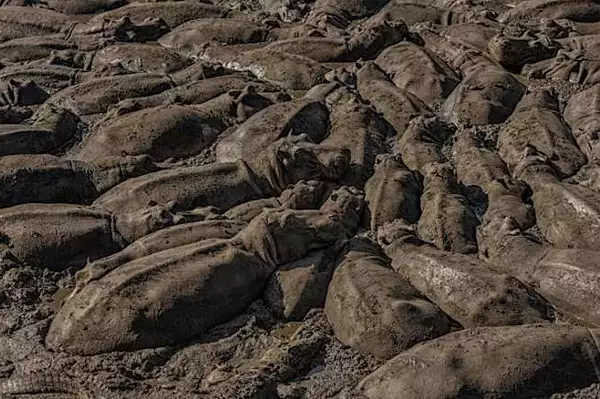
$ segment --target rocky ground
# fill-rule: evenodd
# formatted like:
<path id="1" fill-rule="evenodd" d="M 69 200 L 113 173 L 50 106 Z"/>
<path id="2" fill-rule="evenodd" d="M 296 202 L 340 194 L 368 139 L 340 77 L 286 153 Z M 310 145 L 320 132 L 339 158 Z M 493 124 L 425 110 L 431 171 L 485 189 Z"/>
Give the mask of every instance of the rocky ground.
<path id="1" fill-rule="evenodd" d="M 596 245 L 600 226 L 600 74 L 600 4 L 594 0 L 138 0 L 0 0 L 0 398 L 21 398 L 600 398 L 600 296 L 600 253 Z"/>

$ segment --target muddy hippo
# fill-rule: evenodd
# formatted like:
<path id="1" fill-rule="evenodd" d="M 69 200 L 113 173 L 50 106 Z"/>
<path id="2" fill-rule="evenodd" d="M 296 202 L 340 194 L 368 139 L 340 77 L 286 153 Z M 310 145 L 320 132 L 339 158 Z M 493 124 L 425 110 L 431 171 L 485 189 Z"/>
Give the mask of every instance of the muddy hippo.
<path id="1" fill-rule="evenodd" d="M 531 64 L 554 57 L 557 53 L 559 49 L 559 45 L 544 34 L 534 34 L 528 31 L 522 37 L 514 37 L 501 33 L 491 38 L 488 44 L 488 50 L 491 56 L 503 66 L 512 70 L 519 70 L 526 64 Z"/>
<path id="2" fill-rule="evenodd" d="M 315 85 L 323 82 L 325 74 L 330 70 L 316 61 L 304 56 L 263 48 L 241 51 L 232 48 L 236 46 L 228 46 L 208 45 L 199 52 L 199 59 L 221 63 L 226 67 L 238 71 L 249 71 L 259 78 L 276 84 L 288 90 L 308 90 Z"/>
<path id="3" fill-rule="evenodd" d="M 49 8 L 57 12 L 69 15 L 88 14 L 93 14 L 118 8 L 123 6 L 129 3 L 129 0 L 44 0 L 45 5 Z"/>
<path id="4" fill-rule="evenodd" d="M 401 156 L 404 163 L 410 170 L 418 173 L 424 176 L 426 165 L 433 163 L 444 163 L 446 160 L 441 150 L 444 143 L 451 136 L 453 132 L 450 126 L 437 117 L 428 117 L 421 116 L 412 120 L 404 134 L 399 139 L 395 140 L 393 147 L 393 153 Z"/>
<path id="5" fill-rule="evenodd" d="M 179 211 L 184 211 L 199 207 L 212 205 L 223 211 L 242 203 L 255 199 L 276 196 L 292 184 L 300 180 L 322 179 L 337 180 L 348 168 L 350 155 L 347 150 L 316 145 L 301 141 L 297 138 L 283 138 L 272 144 L 251 160 L 226 163 L 216 163 L 204 166 L 181 167 L 149 174 L 125 182 L 108 191 L 94 202 L 94 206 L 111 211 L 117 216 L 117 224 L 124 237 L 130 242 L 144 235 L 151 233 L 145 225 L 136 226 L 137 214 L 157 204 Z"/>
<path id="6" fill-rule="evenodd" d="M 18 259 L 25 264 L 55 270 L 63 270 L 70 267 L 82 267 L 89 260 L 93 260 L 107 256 L 119 250 L 124 242 L 114 225 L 112 214 L 84 206 L 65 204 L 49 204 L 31 203 L 0 209 L 0 232 L 3 242 Z"/>
<path id="7" fill-rule="evenodd" d="M 549 90 L 535 90 L 525 95 L 517 106 L 514 112 L 500 131 L 498 137 L 498 148 L 500 154 L 509 167 L 514 169 L 520 161 L 523 152 L 529 144 L 541 152 L 547 155 L 561 178 L 575 174 L 580 167 L 586 163 L 586 157 L 578 147 L 568 126 L 563 122 L 558 105 L 557 93 Z"/>
<path id="8" fill-rule="evenodd" d="M 166 105 L 144 109 L 110 119 L 103 123 L 84 139 L 81 149 L 76 154 L 77 159 L 90 160 L 111 156 L 119 156 L 147 154 L 158 162 L 171 158 L 178 158 L 196 154 L 211 144 L 226 128 L 244 120 L 256 112 L 273 104 L 271 100 L 255 92 L 254 86 L 250 86 L 243 90 L 231 91 L 199 105 Z"/>
<path id="9" fill-rule="evenodd" d="M 39 8 L 12 6 L 0 7 L 0 42 L 26 37 L 59 33 L 66 33 L 74 23 L 69 17 L 63 14 L 49 10 Z"/>
<path id="10" fill-rule="evenodd" d="M 357 388 L 360 393 L 370 399 L 386 399 L 392 397 L 418 397 L 424 399 L 437 399 L 463 396 L 466 394 L 480 396 L 493 395 L 503 397 L 547 397 L 557 392 L 578 387 L 585 387 L 598 381 L 596 370 L 600 356 L 595 343 L 598 339 L 598 331 L 579 326 L 563 325 L 532 324 L 521 326 L 509 326 L 473 328 L 452 333 L 412 348 L 392 359 L 363 380 Z"/>
<path id="11" fill-rule="evenodd" d="M 106 47 L 94 53 L 89 67 L 93 69 L 113 64 L 120 63 L 127 70 L 133 72 L 166 73 L 171 73 L 182 69 L 190 65 L 192 61 L 178 53 L 166 49 L 159 46 L 135 43 L 130 43 L 126 44 L 119 44 Z"/>
<path id="12" fill-rule="evenodd" d="M 572 133 L 579 147 L 586 156 L 590 162 L 598 163 L 600 160 L 600 138 L 598 133 L 600 132 L 600 85 L 596 85 L 572 96 L 569 100 L 563 114 L 564 119 L 571 128 Z"/>
<path id="13" fill-rule="evenodd" d="M 579 22 L 595 22 L 600 21 L 600 6 L 596 1 L 592 0 L 529 0 L 520 2 L 508 11 L 498 16 L 498 21 L 502 23 L 519 22 L 530 20 L 538 20 L 542 17 L 556 19 L 567 19 Z"/>
<path id="14" fill-rule="evenodd" d="M 364 238 L 353 238 L 338 258 L 338 263 L 329 286 L 325 306 L 325 312 L 336 337 L 342 342 L 362 352 L 385 359 L 388 359 L 419 342 L 435 338 L 448 332 L 450 327 L 450 322 L 447 316 L 423 296 L 406 280 L 389 268 L 377 245 Z"/>
<path id="15" fill-rule="evenodd" d="M 460 253 L 477 252 L 476 231 L 479 221 L 467 200 L 462 194 L 451 165 L 433 163 L 426 166 L 424 170 L 424 188 L 420 203 L 422 212 L 418 224 L 418 232 L 420 237 L 431 242 L 440 249 Z"/>
<path id="16" fill-rule="evenodd" d="M 278 41 L 268 44 L 264 49 L 286 52 L 305 56 L 319 62 L 349 62 L 361 59 L 372 59 L 376 57 L 387 47 L 397 43 L 405 38 L 408 33 L 408 27 L 402 22 L 391 22 L 382 18 L 366 25 L 349 38 L 323 37 L 303 37 Z"/>
<path id="17" fill-rule="evenodd" d="M 338 240 L 353 236 L 361 207 L 360 200 L 351 195 L 337 194 L 319 210 L 267 210 L 231 239 L 210 239 L 159 252 L 127 263 L 96 280 L 90 281 L 78 293 L 67 300 L 54 319 L 46 338 L 46 343 L 51 349 L 83 354 L 95 354 L 109 351 L 148 348 L 181 343 L 198 336 L 217 324 L 222 323 L 242 312 L 261 292 L 270 275 L 278 265 L 302 258 L 310 251 L 329 246 Z M 114 319 L 114 309 L 120 309 L 119 317 Z"/>
<path id="18" fill-rule="evenodd" d="M 356 99 L 352 99 L 337 106 L 331 111 L 331 127 L 329 136 L 321 144 L 341 148 L 348 149 L 351 154 L 350 169 L 343 179 L 346 184 L 362 187 L 373 173 L 376 156 L 388 151 L 388 139 L 394 137 L 396 133 L 391 125 L 370 107 L 360 103 Z"/>
<path id="19" fill-rule="evenodd" d="M 203 18 L 190 21 L 183 24 L 161 37 L 158 41 L 161 46 L 173 49 L 190 55 L 201 49 L 204 44 L 214 41 L 224 44 L 235 44 L 261 42 L 266 40 L 269 30 L 267 26 L 255 23 L 247 20 L 228 18 Z"/>
<path id="20" fill-rule="evenodd" d="M 67 144 L 73 140 L 78 130 L 79 118 L 67 110 L 48 107 L 36 115 L 35 114 L 33 123 L 28 125 L 22 124 L 0 124 L 0 156 L 8 155 L 27 154 L 42 154 L 51 153 L 64 148 Z"/>
<path id="21" fill-rule="evenodd" d="M 503 274 L 491 269 L 482 261 L 470 256 L 440 250 L 416 237 L 413 229 L 400 219 L 381 227 L 377 232 L 378 240 L 382 245 L 387 255 L 392 259 L 391 267 L 446 313 L 465 328 L 480 326 L 497 326 L 519 324 L 539 323 L 552 319 L 553 313 L 549 304 L 531 288 L 508 274 Z"/>
<path id="22" fill-rule="evenodd" d="M 382 154 L 377 156 L 374 167 L 374 173 L 365 184 L 365 192 L 366 206 L 365 223 L 374 233 L 382 225 L 400 218 L 412 224 L 417 222 L 421 214 L 420 203 L 422 188 L 418 178 L 405 166 L 400 157 L 389 154 Z"/>
<path id="23" fill-rule="evenodd" d="M 117 184 L 131 177 L 138 176 L 159 169 L 148 156 L 124 157 L 116 157 L 98 160 L 90 163 L 80 161 L 68 160 L 45 154 L 38 155 L 12 155 L 0 157 L 0 179 L 2 183 L 0 191 L 0 207 L 4 207 L 31 202 L 42 203 L 64 203 L 89 204 L 101 194 Z"/>
<path id="24" fill-rule="evenodd" d="M 526 183 L 512 178 L 506 165 L 498 153 L 488 148 L 482 140 L 475 137 L 475 129 L 458 129 L 455 135 L 455 141 L 453 147 L 453 156 L 456 175 L 460 183 L 464 186 L 467 197 L 474 203 L 486 203 L 484 219 L 501 216 L 514 218 L 522 229 L 527 229 L 535 225 L 535 214 L 532 206 L 524 200 L 530 191 Z"/>
<path id="25" fill-rule="evenodd" d="M 556 247 L 565 248 L 586 248 L 592 250 L 598 249 L 596 240 L 600 231 L 600 193 L 578 184 L 562 183 L 547 157 L 539 153 L 534 147 L 529 147 L 524 154 L 524 158 L 515 171 L 516 176 L 528 183 L 533 192 L 532 197 L 538 226 L 543 236 Z"/>
<path id="26" fill-rule="evenodd" d="M 253 115 L 230 134 L 220 139 L 216 147 L 217 162 L 233 162 L 239 159 L 252 160 L 260 150 L 280 138 L 291 135 L 307 134 L 313 142 L 320 142 L 327 136 L 329 121 L 329 112 L 323 103 L 306 98 L 302 98 L 272 105 Z"/>
<path id="27" fill-rule="evenodd" d="M 0 43 L 0 60 L 11 62 L 24 62 L 42 59 L 50 56 L 54 50 L 76 50 L 77 46 L 73 43 L 65 39 L 59 37 L 43 35 L 45 36 L 38 36 L 24 37 L 7 41 Z"/>
<path id="28" fill-rule="evenodd" d="M 446 98 L 458 84 L 460 80 L 456 73 L 443 61 L 431 51 L 425 48 L 409 42 L 401 42 L 384 50 L 375 60 L 376 64 L 389 75 L 396 86 L 413 94 L 427 104 Z"/>
<path id="29" fill-rule="evenodd" d="M 494 269 L 511 275 L 526 283 L 534 285 L 536 291 L 549 301 L 565 318 L 596 327 L 600 325 L 600 315 L 597 309 L 600 299 L 598 295 L 600 284 L 600 270 L 598 266 L 598 252 L 586 249 L 559 249 L 544 245 L 538 240 L 521 232 L 519 226 L 513 219 L 499 217 L 485 222 L 479 229 L 478 236 L 481 257 Z"/>
<path id="30" fill-rule="evenodd" d="M 135 2 L 116 9 L 97 14 L 91 18 L 90 22 L 96 22 L 106 20 L 115 20 L 124 17 L 129 17 L 135 22 L 142 21 L 153 18 L 160 18 L 165 21 L 168 27 L 172 29 L 188 21 L 203 18 L 218 18 L 226 16 L 227 10 L 221 7 L 194 0 L 187 0 L 185 1 L 169 1 L 147 2 Z"/>
<path id="31" fill-rule="evenodd" d="M 526 86 L 511 74 L 499 67 L 489 64 L 479 67 L 471 66 L 471 72 L 467 74 L 460 83 L 447 98 L 442 107 L 442 112 L 447 119 L 455 123 L 466 123 L 472 125 L 479 125 L 503 123 L 512 113 L 526 91 Z"/>
<path id="32" fill-rule="evenodd" d="M 242 90 L 248 85 L 254 86 L 257 92 L 269 92 L 276 91 L 276 86 L 254 78 L 251 74 L 243 72 L 220 76 L 210 77 L 181 85 L 150 96 L 137 97 L 132 99 L 126 99 L 109 108 L 107 116 L 112 116 L 113 112 L 118 115 L 139 110 L 145 108 L 155 107 L 163 105 L 176 104 L 200 104 L 214 98 L 231 90 Z"/>
<path id="33" fill-rule="evenodd" d="M 360 95 L 374 106 L 394 128 L 399 136 L 403 134 L 407 127 L 409 122 L 415 117 L 421 115 L 432 117 L 433 113 L 426 104 L 413 94 L 405 90 L 398 88 L 374 62 L 367 62 L 357 71 L 357 88 Z"/>

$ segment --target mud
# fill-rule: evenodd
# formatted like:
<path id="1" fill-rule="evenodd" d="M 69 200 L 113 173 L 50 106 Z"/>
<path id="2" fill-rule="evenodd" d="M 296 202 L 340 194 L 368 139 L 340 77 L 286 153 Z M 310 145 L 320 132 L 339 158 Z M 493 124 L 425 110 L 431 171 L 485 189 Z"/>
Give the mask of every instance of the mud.
<path id="1" fill-rule="evenodd" d="M 600 249 L 595 241 L 600 229 L 600 3 L 589 0 L 0 0 L 0 398 L 397 399 L 505 398 L 600 399 Z"/>

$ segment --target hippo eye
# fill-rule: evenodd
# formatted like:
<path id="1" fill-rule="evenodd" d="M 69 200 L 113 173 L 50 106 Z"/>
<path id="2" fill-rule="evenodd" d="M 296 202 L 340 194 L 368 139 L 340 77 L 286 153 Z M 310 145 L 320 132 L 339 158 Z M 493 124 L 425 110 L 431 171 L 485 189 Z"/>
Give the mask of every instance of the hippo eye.
<path id="1" fill-rule="evenodd" d="M 149 201 L 148 205 L 151 206 L 155 206 L 159 204 L 155 201 L 153 200 L 152 200 L 150 201 Z"/>
<path id="2" fill-rule="evenodd" d="M 330 197 L 332 201 L 337 201 L 339 197 L 338 194 L 335 193 L 330 196 Z"/>

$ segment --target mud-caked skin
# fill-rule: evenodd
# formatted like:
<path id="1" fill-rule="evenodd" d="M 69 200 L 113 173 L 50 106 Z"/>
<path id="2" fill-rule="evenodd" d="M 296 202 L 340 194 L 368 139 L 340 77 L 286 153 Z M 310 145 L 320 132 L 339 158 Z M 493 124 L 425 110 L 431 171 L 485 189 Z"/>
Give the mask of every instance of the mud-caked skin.
<path id="1" fill-rule="evenodd" d="M 228 68 L 238 71 L 249 71 L 259 78 L 276 84 L 289 90 L 308 90 L 315 85 L 323 82 L 325 74 L 330 70 L 320 63 L 306 56 L 280 51 L 266 47 L 243 51 L 231 48 L 236 46 L 225 46 L 213 44 L 204 47 L 198 54 L 199 59 L 221 63 Z"/>
<path id="2" fill-rule="evenodd" d="M 578 22 L 596 22 L 600 21 L 600 5 L 593 0 L 529 0 L 519 2 L 510 10 L 498 16 L 498 22 L 505 23 L 524 21 L 531 19 L 538 20 L 543 17 L 554 19 L 566 19 Z"/>
<path id="3" fill-rule="evenodd" d="M 204 44 L 213 41 L 224 44 L 236 44 L 262 42 L 266 40 L 269 33 L 268 26 L 241 19 L 223 18 L 203 18 L 190 21 L 179 26 L 160 38 L 158 42 L 161 46 L 173 49 L 190 55 L 201 49 Z"/>
<path id="4" fill-rule="evenodd" d="M 299 321 L 303 319 L 311 309 L 324 306 L 327 293 L 327 288 L 331 279 L 335 263 L 335 250 L 319 250 L 308 254 L 305 258 L 280 266 L 271 276 L 264 292 L 264 298 L 272 312 L 281 319 Z"/>
<path id="5" fill-rule="evenodd" d="M 374 166 L 377 155 L 387 152 L 387 140 L 395 136 L 395 131 L 391 125 L 371 108 L 352 99 L 346 103 L 336 106 L 331 113 L 331 127 L 329 135 L 321 144 L 349 150 L 351 154 L 350 169 L 343 179 L 346 184 L 362 187 L 374 171 Z"/>
<path id="6" fill-rule="evenodd" d="M 480 51 L 486 51 L 490 40 L 499 33 L 501 29 L 501 25 L 495 24 L 491 21 L 480 22 L 482 23 L 473 22 L 469 22 L 454 24 L 443 28 L 440 32 L 441 35 L 454 41 L 457 41 L 469 48 Z M 426 45 L 429 46 L 429 42 L 424 38 Z M 435 48 L 432 49 L 437 52 Z"/>
<path id="7" fill-rule="evenodd" d="M 115 104 L 120 100 L 124 98 L 147 96 L 158 93 L 171 88 L 175 86 L 174 81 L 167 76 L 160 74 L 151 74 L 142 73 L 136 74 L 93 79 L 88 82 L 78 84 L 61 91 L 49 98 L 45 104 L 59 106 L 68 109 L 78 115 L 85 115 L 106 112 L 109 106 Z"/>
<path id="8" fill-rule="evenodd" d="M 32 3 L 40 2 L 46 7 L 57 12 L 69 15 L 90 14 L 111 10 L 125 5 L 129 3 L 129 0 L 33 0 Z"/>
<path id="9" fill-rule="evenodd" d="M 144 73 L 112 74 L 109 69 L 101 68 L 97 70 L 97 74 L 93 71 L 82 74 L 76 69 L 50 65 L 39 72 L 44 75 L 51 74 L 50 78 L 56 79 L 53 74 L 58 74 L 62 80 L 68 80 L 67 87 L 71 84 L 73 80 L 77 83 L 53 95 L 45 102 L 44 106 L 51 105 L 63 107 L 80 116 L 103 113 L 122 100 L 155 95 L 177 86 L 187 84 L 199 80 L 222 75 L 224 71 L 222 67 L 207 62 L 197 62 L 185 68 L 169 75 L 160 73 Z M 118 67 L 118 71 L 122 71 L 122 67 Z M 0 80 L 4 77 L 0 74 Z"/>
<path id="10" fill-rule="evenodd" d="M 366 62 L 358 71 L 356 75 L 357 79 L 357 89 L 361 96 L 375 107 L 394 128 L 399 136 L 403 134 L 407 127 L 409 122 L 414 118 L 421 115 L 432 117 L 433 113 L 426 104 L 413 94 L 405 90 L 398 88 L 374 62 Z"/>
<path id="11" fill-rule="evenodd" d="M 540 398 L 585 399 L 600 394 L 596 329 L 584 340 L 585 328 L 600 328 L 600 253 L 595 242 L 600 233 L 600 101 L 600 0 L 0 0 L 0 396 L 143 397 L 358 399 Z M 401 362 L 384 364 L 396 355 Z"/>
<path id="12" fill-rule="evenodd" d="M 54 11 L 31 7 L 9 6 L 0 7 L 0 42 L 16 39 L 24 37 L 60 33 L 65 33 L 70 29 L 74 22 L 70 20 L 68 16 Z"/>
<path id="13" fill-rule="evenodd" d="M 531 64 L 551 58 L 555 56 L 559 49 L 559 45 L 547 36 L 542 34 L 534 34 L 528 31 L 522 37 L 513 37 L 503 34 L 499 34 L 490 39 L 488 46 L 488 50 L 492 58 L 508 69 L 514 70 L 518 70 L 526 64 Z"/>
<path id="14" fill-rule="evenodd" d="M 137 19 L 133 20 L 127 16 L 107 19 L 97 19 L 93 18 L 85 23 L 77 23 L 65 37 L 71 42 L 76 44 L 80 50 L 93 50 L 119 42 L 137 42 L 141 43 L 156 40 L 169 31 L 169 28 L 162 18 L 146 18 L 142 20 Z"/>
<path id="15" fill-rule="evenodd" d="M 567 81 L 588 86 L 600 83 L 600 36 L 595 33 L 590 35 L 580 36 L 574 36 L 558 39 L 556 41 L 560 48 L 556 56 L 551 59 L 527 65 L 523 68 L 523 74 L 529 77 L 536 78 L 544 78 Z"/>
<path id="16" fill-rule="evenodd" d="M 527 182 L 532 189 L 532 199 L 535 209 L 537 224 L 542 234 L 549 242 L 558 247 L 565 248 L 586 248 L 592 250 L 597 250 L 596 238 L 600 231 L 600 194 L 594 190 L 580 185 L 561 182 L 548 159 L 537 151 L 534 147 L 528 147 L 523 155 L 523 159 L 515 171 L 517 177 Z"/>
<path id="17" fill-rule="evenodd" d="M 316 180 L 304 181 L 302 180 L 283 191 L 279 197 L 265 198 L 250 201 L 236 206 L 223 213 L 223 216 L 231 220 L 249 222 L 261 213 L 264 208 L 277 208 L 282 207 L 292 209 L 316 209 L 322 204 L 325 195 L 329 190 L 328 184 L 326 184 L 322 181 Z"/>
<path id="18" fill-rule="evenodd" d="M 201 104 L 214 98 L 231 90 L 241 90 L 250 85 L 254 86 L 257 92 L 270 92 L 276 90 L 275 86 L 266 82 L 257 79 L 246 73 L 236 73 L 228 75 L 217 76 L 190 82 L 161 92 L 153 95 L 122 100 L 115 105 L 110 107 L 105 118 L 116 116 L 146 108 L 175 104 L 185 105 L 188 104 Z"/>
<path id="19" fill-rule="evenodd" d="M 515 221 L 510 218 L 496 218 L 484 223 L 478 231 L 478 241 L 480 245 L 480 255 L 492 268 L 514 276 L 524 282 L 534 285 L 536 290 L 562 313 L 586 325 L 600 326 L 600 319 L 597 306 L 599 302 L 598 289 L 600 281 L 597 263 L 598 252 L 584 249 L 557 249 L 543 244 L 538 240 L 522 233 Z"/>
<path id="20" fill-rule="evenodd" d="M 408 32 L 407 26 L 402 22 L 390 22 L 383 19 L 369 23 L 349 38 L 334 38 L 305 37 L 274 42 L 266 46 L 265 49 L 281 51 L 305 56 L 320 62 L 349 62 L 361 59 L 373 59 L 383 50 L 387 47 L 397 43 L 405 38 Z"/>
<path id="21" fill-rule="evenodd" d="M 119 250 L 124 242 L 115 228 L 113 219 L 111 214 L 84 206 L 63 204 L 50 204 L 32 203 L 6 208 L 0 210 L 0 232 L 3 243 L 22 263 L 41 268 L 46 268 L 54 270 L 63 270 L 70 267 L 80 268 L 89 260 L 94 260 L 111 254 Z"/>
<path id="22" fill-rule="evenodd" d="M 558 105 L 557 93 L 549 90 L 536 90 L 526 94 L 519 103 L 514 112 L 500 131 L 498 137 L 498 147 L 500 155 L 510 168 L 514 169 L 521 160 L 522 154 L 528 145 L 535 147 L 539 151 L 547 156 L 560 177 L 564 178 L 575 174 L 580 167 L 586 163 L 586 158 L 577 145 L 569 128 L 563 121 Z"/>
<path id="23" fill-rule="evenodd" d="M 452 135 L 453 131 L 450 126 L 437 117 L 429 117 L 421 116 L 412 120 L 403 135 L 394 142 L 392 153 L 401 156 L 404 163 L 411 171 L 424 175 L 426 166 L 432 163 L 444 163 L 446 160 L 441 151 L 445 141 Z"/>
<path id="24" fill-rule="evenodd" d="M 336 336 L 340 341 L 361 351 L 387 360 L 415 344 L 447 333 L 450 328 L 450 322 L 447 316 L 423 296 L 406 280 L 389 268 L 377 245 L 364 238 L 355 238 L 348 242 L 338 259 L 338 263 L 330 283 L 325 304 L 325 312 Z"/>
<path id="25" fill-rule="evenodd" d="M 597 347 L 598 331 L 579 326 L 533 324 L 521 326 L 482 327 L 455 332 L 409 349 L 389 361 L 362 381 L 357 390 L 369 399 L 384 399 L 396 396 L 407 397 L 416 395 L 424 399 L 438 399 L 450 397 L 459 397 L 465 393 L 478 396 L 495 395 L 502 397 L 520 396 L 529 397 L 543 397 L 555 392 L 574 387 L 584 387 L 598 381 L 596 371 L 600 357 Z"/>
<path id="26" fill-rule="evenodd" d="M 226 239 L 231 238 L 248 225 L 244 222 L 229 220 L 208 220 L 180 224 L 168 227 L 138 239 L 118 252 L 89 263 L 76 274 L 76 290 L 70 295 L 72 296 L 92 280 L 97 280 L 125 263 L 165 250 L 209 239 Z"/>
<path id="27" fill-rule="evenodd" d="M 330 8 L 343 10 L 350 19 L 354 19 L 363 18 L 374 14 L 387 3 L 387 0 L 368 1 L 364 0 L 317 0 L 313 6 L 313 10 L 318 10 L 322 8 Z"/>
<path id="28" fill-rule="evenodd" d="M 400 157 L 387 154 L 382 154 L 377 156 L 374 169 L 374 173 L 365 185 L 365 196 L 366 202 L 365 225 L 374 232 L 385 223 L 392 222 L 397 219 L 402 219 L 411 224 L 416 223 L 421 215 L 420 202 L 422 188 L 418 179 L 402 162 Z"/>
<path id="29" fill-rule="evenodd" d="M 27 106 L 41 104 L 48 99 L 48 93 L 32 81 L 23 81 L 10 79 L 0 82 L 0 106 Z"/>
<path id="30" fill-rule="evenodd" d="M 418 222 L 418 232 L 420 237 L 431 242 L 440 249 L 460 253 L 469 253 L 477 251 L 476 230 L 479 220 L 465 197 L 461 192 L 452 168 L 447 164 L 432 164 L 425 166 L 424 177 L 424 187 L 420 202 L 422 212 Z"/>
<path id="31" fill-rule="evenodd" d="M 496 272 L 490 268 L 482 261 L 470 256 L 440 250 L 416 238 L 412 229 L 400 220 L 381 226 L 377 233 L 378 240 L 391 260 L 391 267 L 453 319 L 466 328 L 480 326 L 495 326 L 537 323 L 552 319 L 551 306 L 529 287 L 510 275 Z"/>
<path id="32" fill-rule="evenodd" d="M 30 37 L 25 37 L 7 41 L 0 43 L 0 50 L 2 53 L 0 60 L 11 62 L 21 62 L 32 61 L 46 58 L 50 56 L 53 51 L 60 50 L 75 50 L 77 46 L 65 39 L 53 36 L 34 36 Z"/>
<path id="33" fill-rule="evenodd" d="M 413 94 L 427 104 L 445 99 L 458 84 L 460 80 L 455 71 L 431 51 L 410 42 L 401 42 L 384 50 L 375 60 L 376 64 L 389 75 L 396 86 Z"/>
<path id="34" fill-rule="evenodd" d="M 81 161 L 68 160 L 45 154 L 37 155 L 10 155 L 0 157 L 0 179 L 2 186 L 0 193 L 0 207 L 5 207 L 27 203 L 62 203 L 89 204 L 105 191 L 123 181 L 129 178 L 158 170 L 157 166 L 146 156 L 129 157 L 104 159 L 89 163 Z"/>
<path id="35" fill-rule="evenodd" d="M 267 210 L 231 239 L 211 239 L 159 252 L 125 264 L 96 280 L 91 281 L 76 294 L 67 300 L 54 319 L 46 338 L 47 345 L 56 350 L 82 354 L 93 354 L 116 350 L 127 350 L 162 346 L 178 343 L 200 335 L 210 328 L 231 318 L 241 312 L 258 296 L 272 271 L 279 265 L 302 258 L 310 251 L 326 247 L 354 234 L 362 203 L 347 190 L 326 203 L 321 210 Z M 121 309 L 118 320 L 114 318 L 114 308 Z M 153 292 L 153 296 L 145 296 L 143 292 Z M 224 281 L 228 287 L 223 289 Z"/>
<path id="36" fill-rule="evenodd" d="M 231 91 L 199 105 L 166 105 L 144 109 L 112 118 L 96 127 L 94 132 L 87 136 L 77 154 L 78 159 L 91 160 L 105 157 L 147 154 L 157 161 L 173 158 L 178 158 L 196 154 L 214 142 L 218 135 L 236 122 L 240 122 L 260 110 L 273 104 L 271 100 L 255 92 L 254 86 L 249 86 L 242 90 Z"/>
<path id="37" fill-rule="evenodd" d="M 587 156 L 588 161 L 596 163 L 600 162 L 600 95 L 600 85 L 596 85 L 588 89 L 574 95 L 570 98 L 564 110 L 563 115 L 564 119 L 570 127 L 573 135 L 580 149 Z"/>
<path id="38" fill-rule="evenodd" d="M 260 111 L 249 118 L 230 134 L 220 139 L 216 148 L 217 162 L 231 162 L 241 159 L 248 161 L 253 159 L 261 150 L 275 141 L 285 136 L 307 134 L 313 142 L 321 142 L 326 136 L 329 123 L 329 112 L 323 103 L 307 98 L 302 98 L 292 101 L 275 104 Z"/>
<path id="39" fill-rule="evenodd" d="M 171 73 L 182 69 L 190 65 L 192 61 L 186 57 L 176 52 L 158 46 L 136 43 L 129 43 L 127 44 L 119 44 L 106 47 L 96 52 L 93 56 L 91 63 L 90 68 L 94 69 L 119 63 L 125 67 L 128 71 L 135 72 L 164 73 Z"/>
<path id="40" fill-rule="evenodd" d="M 69 111 L 61 108 L 51 107 L 47 107 L 34 116 L 34 120 L 32 124 L 0 124 L 0 156 L 23 154 L 49 154 L 61 149 L 66 145 L 71 142 L 78 131 L 79 118 Z"/>
<path id="41" fill-rule="evenodd" d="M 172 29 L 188 21 L 201 18 L 217 18 L 224 17 L 227 13 L 227 9 L 200 1 L 188 0 L 180 1 L 135 2 L 113 10 L 97 14 L 89 22 L 100 22 L 104 20 L 115 20 L 126 16 L 135 22 L 141 22 L 148 19 L 155 18 L 160 18 L 164 20 L 168 27 Z"/>
<path id="42" fill-rule="evenodd" d="M 447 98 L 442 107 L 442 111 L 448 120 L 456 123 L 460 122 L 472 125 L 479 125 L 503 123 L 511 114 L 519 101 L 526 92 L 526 86 L 506 70 L 493 66 L 483 66 L 468 74 Z"/>
<path id="43" fill-rule="evenodd" d="M 524 231 L 535 224 L 535 215 L 533 207 L 526 203 L 524 199 L 528 190 L 526 183 L 512 178 L 506 165 L 499 154 L 487 148 L 475 138 L 473 129 L 458 129 L 455 135 L 455 141 L 453 147 L 453 158 L 457 179 L 465 187 L 468 198 L 476 202 L 481 201 L 487 203 L 484 218 L 491 218 L 499 216 L 513 218 Z"/>
<path id="44" fill-rule="evenodd" d="M 291 184 L 301 180 L 321 179 L 336 180 L 348 169 L 350 155 L 348 151 L 330 147 L 320 146 L 300 141 L 296 138 L 284 138 L 275 142 L 248 162 L 242 160 L 228 163 L 216 163 L 204 166 L 176 168 L 147 174 L 138 178 L 130 179 L 108 191 L 94 202 L 94 206 L 107 209 L 117 215 L 117 223 L 125 238 L 130 242 L 155 230 L 145 224 L 138 224 L 139 214 L 153 207 L 157 204 L 179 211 L 184 211 L 203 206 L 214 206 L 223 211 L 242 203 L 255 199 L 275 196 L 279 194 Z"/>

